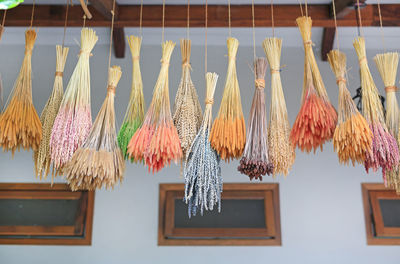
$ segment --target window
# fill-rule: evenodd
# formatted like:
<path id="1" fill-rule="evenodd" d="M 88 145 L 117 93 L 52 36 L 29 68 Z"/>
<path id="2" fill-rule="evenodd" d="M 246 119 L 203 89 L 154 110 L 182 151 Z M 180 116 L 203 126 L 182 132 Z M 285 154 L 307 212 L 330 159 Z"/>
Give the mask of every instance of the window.
<path id="1" fill-rule="evenodd" d="M 91 241 L 94 199 L 94 192 L 86 191 L 82 191 L 72 192 L 66 184 L 55 184 L 51 186 L 48 184 L 24 184 L 0 184 L 0 244 L 30 244 L 53 245 L 90 245 Z"/>
<path id="2" fill-rule="evenodd" d="M 159 214 L 158 245 L 281 245 L 280 213 L 279 202 L 279 184 L 230 184 L 226 183 L 222 195 L 222 209 L 220 214 L 216 208 L 212 211 L 206 211 L 203 216 L 199 214 L 191 218 L 188 217 L 187 206 L 183 200 L 184 194 L 184 184 L 160 184 L 159 203 Z"/>
<path id="3" fill-rule="evenodd" d="M 363 199 L 364 207 L 365 219 L 368 245 L 400 245 L 400 196 L 393 190 L 385 188 L 383 184 L 362 184 Z"/>

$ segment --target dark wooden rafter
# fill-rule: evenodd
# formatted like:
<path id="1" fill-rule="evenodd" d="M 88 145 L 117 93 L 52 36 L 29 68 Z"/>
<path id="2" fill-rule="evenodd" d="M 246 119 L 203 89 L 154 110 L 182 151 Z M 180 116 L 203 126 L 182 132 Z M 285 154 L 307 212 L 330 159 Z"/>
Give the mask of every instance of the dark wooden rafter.
<path id="1" fill-rule="evenodd" d="M 124 28 L 115 24 L 113 32 L 113 40 L 114 54 L 116 58 L 125 58 L 125 43 Z M 90 6 L 100 13 L 102 17 L 110 21 L 112 20 L 112 15 L 111 11 L 113 8 L 113 0 L 89 0 Z M 118 22 L 119 12 L 119 6 L 116 2 L 114 14 L 114 20 Z"/>
<path id="2" fill-rule="evenodd" d="M 353 18 L 356 22 L 356 18 L 354 14 L 357 4 L 357 0 L 335 0 L 335 4 L 336 16 L 338 22 L 342 19 L 346 18 L 349 14 L 353 13 Z M 336 30 L 333 28 L 324 27 L 323 36 L 321 47 L 321 58 L 323 61 L 327 61 L 327 56 L 328 52 L 332 50 L 334 43 Z M 333 6 L 331 3 L 330 8 L 330 16 L 333 20 L 334 17 Z M 365 0 L 359 0 L 360 8 L 365 7 Z"/>
<path id="3" fill-rule="evenodd" d="M 35 8 L 35 15 L 34 26 L 53 27 L 62 27 L 64 24 L 65 6 L 47 5 L 37 5 Z M 275 27 L 296 27 L 295 20 L 301 13 L 298 5 L 274 5 Z M 139 12 L 140 6 L 136 5 L 119 5 L 118 18 L 115 22 L 115 26 L 124 27 L 139 27 Z M 323 5 L 308 5 L 308 14 L 313 18 L 313 27 L 334 27 L 334 22 L 330 14 L 330 4 Z M 32 5 L 21 5 L 7 12 L 6 26 L 29 26 Z M 186 5 L 166 5 L 165 27 L 186 27 Z M 232 27 L 252 27 L 251 10 L 251 5 L 231 5 Z M 208 9 L 208 27 L 228 27 L 228 9 L 226 5 L 210 5 Z M 161 27 L 162 23 L 162 5 L 145 5 L 143 9 L 143 27 Z M 381 4 L 383 22 L 383 26 L 393 26 L 400 25 L 400 4 Z M 255 12 L 255 23 L 256 27 L 271 27 L 270 12 L 270 7 L 263 5 L 256 5 Z M 379 26 L 379 18 L 377 5 L 368 5 L 362 10 L 363 26 Z M 204 5 L 192 5 L 190 9 L 190 27 L 204 27 Z M 90 20 L 87 20 L 87 25 L 93 27 L 109 27 L 111 22 L 98 11 L 89 5 L 89 9 L 94 17 Z M 70 8 L 70 13 L 68 22 L 68 26 L 77 27 L 81 27 L 83 12 L 78 4 Z M 354 10 L 338 21 L 338 25 L 342 27 L 353 27 L 357 25 L 355 18 Z"/>

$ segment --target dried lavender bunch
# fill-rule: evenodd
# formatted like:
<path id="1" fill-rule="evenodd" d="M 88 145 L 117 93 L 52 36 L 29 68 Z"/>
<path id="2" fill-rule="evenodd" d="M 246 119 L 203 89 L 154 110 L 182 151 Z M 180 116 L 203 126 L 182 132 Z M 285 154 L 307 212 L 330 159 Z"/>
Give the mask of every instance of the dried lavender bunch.
<path id="1" fill-rule="evenodd" d="M 220 213 L 221 207 L 222 177 L 221 175 L 220 158 L 216 151 L 211 146 L 209 138 L 212 120 L 212 109 L 213 97 L 218 77 L 217 73 L 206 73 L 206 97 L 204 117 L 203 121 L 198 133 L 195 138 L 188 153 L 187 161 L 184 168 L 185 188 L 185 201 L 188 205 L 188 211 L 189 217 L 197 215 L 196 214 L 199 208 L 202 216 L 204 211 L 205 210 L 213 210 L 214 206 L 218 204 L 218 210 Z"/>
<path id="2" fill-rule="evenodd" d="M 251 181 L 253 178 L 261 180 L 264 175 L 273 173 L 273 164 L 269 161 L 268 154 L 268 141 L 267 120 L 267 116 L 265 102 L 265 92 L 264 94 L 265 83 L 264 79 L 267 67 L 267 60 L 264 58 L 257 58 L 254 63 L 255 77 L 256 77 L 255 84 L 256 87 L 250 112 L 249 125 L 248 124 L 247 137 L 243 156 L 240 162 L 240 166 L 238 167 L 238 171 L 249 176 Z"/>

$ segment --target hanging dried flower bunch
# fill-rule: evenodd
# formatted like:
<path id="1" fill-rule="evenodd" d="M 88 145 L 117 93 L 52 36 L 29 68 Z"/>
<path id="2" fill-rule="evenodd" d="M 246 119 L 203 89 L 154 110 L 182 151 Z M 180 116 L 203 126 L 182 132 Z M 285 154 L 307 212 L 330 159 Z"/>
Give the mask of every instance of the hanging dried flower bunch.
<path id="1" fill-rule="evenodd" d="M 382 168 L 383 177 L 386 181 L 386 173 L 394 168 L 397 164 L 399 160 L 399 153 L 396 139 L 391 135 L 387 129 L 384 118 L 382 105 L 379 97 L 378 92 L 369 69 L 366 56 L 365 41 L 363 37 L 358 37 L 352 42 L 359 59 L 362 91 L 362 103 L 363 115 L 369 124 L 372 131 L 372 152 L 366 154 L 365 167 L 368 173 L 369 168 L 371 168 L 375 171 L 380 167 Z"/>
<path id="2" fill-rule="evenodd" d="M 176 126 L 181 144 L 183 155 L 183 160 L 186 159 L 187 152 L 191 146 L 201 124 L 202 118 L 202 112 L 197 93 L 190 76 L 191 67 L 190 64 L 191 42 L 189 39 L 181 39 L 180 44 L 181 44 L 182 64 L 182 75 L 175 100 L 173 115 L 174 126 Z"/>
<path id="3" fill-rule="evenodd" d="M 89 134 L 92 125 L 92 121 L 90 101 L 90 70 L 89 59 L 92 50 L 98 39 L 94 30 L 84 27 L 81 31 L 81 48 L 78 61 L 67 87 L 56 118 L 53 127 L 50 142 L 51 161 L 56 175 L 62 173 L 62 168 L 71 158 L 76 149 L 81 146 Z"/>
<path id="4" fill-rule="evenodd" d="M 185 189 L 185 201 L 188 205 L 188 211 L 189 217 L 195 216 L 199 209 L 202 216 L 203 215 L 204 210 L 213 210 L 214 206 L 218 205 L 218 211 L 221 212 L 222 175 L 221 177 L 220 158 L 215 150 L 211 146 L 209 139 L 212 121 L 212 110 L 213 98 L 218 77 L 217 73 L 211 73 L 209 71 L 206 75 L 206 96 L 204 116 L 201 126 L 188 153 L 187 162 L 184 167 Z"/>
<path id="5" fill-rule="evenodd" d="M 280 174 L 287 175 L 293 164 L 295 159 L 295 149 L 289 138 L 290 134 L 290 127 L 285 99 L 282 87 L 282 84 L 280 74 L 280 59 L 281 55 L 282 39 L 277 38 L 266 38 L 263 43 L 264 50 L 271 69 L 271 100 L 269 121 L 268 134 L 268 148 L 269 158 L 273 166 L 273 175 Z"/>
<path id="6" fill-rule="evenodd" d="M 247 129 L 247 138 L 243 155 L 238 168 L 240 172 L 249 176 L 250 180 L 255 179 L 262 180 L 262 176 L 268 175 L 273 172 L 273 165 L 270 161 L 268 155 L 268 142 L 267 119 L 267 115 L 265 103 L 265 95 L 264 91 L 265 85 L 265 80 L 264 80 L 267 67 L 267 60 L 264 58 L 257 58 L 254 63 L 255 81 L 255 87 L 256 87 L 250 112 L 249 123 Z"/>
<path id="7" fill-rule="evenodd" d="M 333 50 L 328 53 L 328 60 L 332 70 L 335 75 L 339 90 L 338 117 L 338 123 L 334 133 L 333 142 L 334 148 L 338 155 L 340 163 L 347 164 L 351 161 L 354 167 L 355 162 L 362 164 L 364 164 L 367 153 L 371 153 L 372 133 L 366 120 L 359 112 L 347 88 L 345 75 L 346 73 L 346 55 L 338 50 Z"/>
<path id="8" fill-rule="evenodd" d="M 310 17 L 303 16 L 296 19 L 303 40 L 305 53 L 305 63 L 304 80 L 302 96 L 302 106 L 294 124 L 290 136 L 292 143 L 303 151 L 309 152 L 313 149 L 314 153 L 319 146 L 322 149 L 323 144 L 327 141 L 331 140 L 337 123 L 337 115 L 336 111 L 330 102 L 312 49 L 311 33 L 312 21 Z"/>
<path id="9" fill-rule="evenodd" d="M 391 53 L 377 54 L 374 58 L 374 60 L 380 73 L 383 82 L 385 87 L 387 104 L 386 105 L 386 125 L 389 132 L 397 141 L 397 148 L 400 143 L 398 138 L 399 130 L 399 108 L 396 96 L 397 87 L 395 85 L 398 66 L 399 60 L 399 56 L 397 52 L 389 52 Z M 386 176 L 386 182 L 387 186 L 395 189 L 399 194 L 400 190 L 400 173 L 399 168 L 397 162 L 390 171 L 387 171 Z"/>
<path id="10" fill-rule="evenodd" d="M 228 38 L 227 42 L 228 52 L 228 67 L 224 90 L 218 115 L 213 124 L 210 137 L 212 147 L 216 150 L 223 160 L 228 161 L 231 159 L 241 157 L 244 149 L 246 138 L 245 124 L 242 109 L 239 86 L 236 69 L 236 56 L 239 43 L 237 39 L 233 38 Z"/>
<path id="11" fill-rule="evenodd" d="M 167 41 L 162 44 L 162 50 L 161 69 L 153 93 L 153 98 L 148 110 L 141 128 L 136 131 L 128 145 L 128 155 L 135 160 L 144 160 L 150 171 L 157 172 L 172 161 L 176 162 L 182 158 L 182 151 L 177 131 L 173 123 L 170 110 L 168 79 L 168 73 L 170 58 L 176 44 L 171 41 Z"/>
<path id="12" fill-rule="evenodd" d="M 116 87 L 121 77 L 122 73 L 119 66 L 114 66 L 109 69 L 107 93 L 105 100 L 94 122 L 89 135 L 85 142 L 73 155 L 70 162 L 65 167 L 65 172 L 67 180 L 72 190 L 87 189 L 89 190 L 114 187 L 117 183 L 122 181 L 125 168 L 125 162 L 121 150 L 118 145 L 115 124 L 115 119 L 114 100 Z"/>
<path id="13" fill-rule="evenodd" d="M 63 73 L 69 49 L 69 48 L 58 45 L 56 47 L 56 69 L 54 83 L 52 93 L 49 98 L 41 114 L 40 118 L 43 128 L 43 137 L 39 147 L 39 150 L 34 152 L 34 158 L 36 177 L 40 177 L 41 180 L 43 176 L 45 179 L 50 171 L 51 158 L 50 151 L 50 139 L 53 126 L 56 117 L 63 97 L 64 92 L 63 87 Z"/>
<path id="14" fill-rule="evenodd" d="M 39 147 L 39 145 L 42 138 L 42 128 L 40 120 L 32 101 L 32 68 L 31 64 L 32 52 L 36 38 L 36 34 L 35 30 L 29 29 L 25 33 L 25 38 L 26 42 L 25 47 L 25 54 L 20 71 L 11 93 L 11 99 L 0 117 L 0 144 L 4 151 L 12 151 L 13 154 L 22 147 L 27 150 L 31 147 L 35 152 Z"/>
<path id="15" fill-rule="evenodd" d="M 142 38 L 131 35 L 128 39 L 129 46 L 131 51 L 133 68 L 132 69 L 132 81 L 130 97 L 124 120 L 119 132 L 118 137 L 118 142 L 121 149 L 126 160 L 128 157 L 127 150 L 128 144 L 134 134 L 138 128 L 142 125 L 144 117 L 145 102 L 143 92 L 143 86 L 141 73 L 139 60 L 140 58 L 140 54 L 141 44 Z"/>

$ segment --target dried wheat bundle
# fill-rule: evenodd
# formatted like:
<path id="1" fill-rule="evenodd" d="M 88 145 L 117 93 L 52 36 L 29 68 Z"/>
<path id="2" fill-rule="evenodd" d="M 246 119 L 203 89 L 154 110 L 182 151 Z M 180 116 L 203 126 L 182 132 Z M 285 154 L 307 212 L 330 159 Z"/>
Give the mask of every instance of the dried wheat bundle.
<path id="1" fill-rule="evenodd" d="M 213 124 L 210 137 L 210 141 L 213 148 L 216 150 L 223 160 L 228 161 L 231 159 L 241 157 L 244 149 L 246 138 L 245 124 L 242 109 L 239 86 L 236 70 L 236 56 L 239 43 L 237 39 L 233 38 L 228 38 L 227 42 L 228 52 L 228 67 L 224 90 L 218 115 Z"/>
<path id="2" fill-rule="evenodd" d="M 78 61 L 67 87 L 56 118 L 53 127 L 51 135 L 50 144 L 51 162 L 56 175 L 62 173 L 62 168 L 71 158 L 76 149 L 81 146 L 89 134 L 92 125 L 92 121 L 90 101 L 90 69 L 89 58 L 98 38 L 94 30 L 84 27 L 81 31 L 81 48 Z"/>
<path id="3" fill-rule="evenodd" d="M 297 146 L 303 151 L 309 152 L 314 148 L 314 153 L 319 146 L 322 151 L 322 145 L 327 141 L 331 140 L 337 123 L 337 115 L 336 111 L 330 102 L 312 49 L 311 31 L 312 25 L 312 21 L 310 17 L 303 16 L 296 19 L 303 41 L 305 53 L 304 72 L 304 79 L 302 97 L 302 106 L 292 129 L 290 137 L 293 145 Z"/>
<path id="4" fill-rule="evenodd" d="M 141 73 L 139 60 L 140 58 L 140 53 L 142 38 L 131 35 L 128 39 L 129 46 L 131 51 L 133 68 L 132 69 L 132 81 L 130 97 L 124 120 L 119 132 L 118 137 L 118 142 L 121 149 L 126 160 L 128 158 L 127 149 L 129 142 L 136 131 L 143 123 L 144 115 L 145 104 L 143 92 L 143 86 Z"/>
<path id="5" fill-rule="evenodd" d="M 43 135 L 42 140 L 39 147 L 39 150 L 34 152 L 34 158 L 36 177 L 40 177 L 41 180 L 43 176 L 45 179 L 49 173 L 50 169 L 51 160 L 50 149 L 50 141 L 51 133 L 55 119 L 59 110 L 60 105 L 62 100 L 64 91 L 63 88 L 63 73 L 69 49 L 69 48 L 58 45 L 56 47 L 56 69 L 54 83 L 52 92 L 41 114 L 40 119 L 42 124 L 43 130 Z"/>
<path id="6" fill-rule="evenodd" d="M 333 140 L 334 148 L 338 155 L 340 163 L 347 164 L 351 161 L 354 167 L 355 161 L 364 165 L 366 154 L 371 152 L 372 137 L 372 133 L 366 120 L 359 112 L 347 88 L 345 74 L 346 76 L 346 55 L 338 50 L 331 50 L 328 54 L 328 60 L 332 70 L 335 75 L 337 84 L 339 88 L 338 119 L 338 123 L 334 133 Z"/>
<path id="7" fill-rule="evenodd" d="M 392 52 L 390 53 L 379 54 L 373 57 L 379 71 L 385 87 L 387 104 L 386 105 L 386 124 L 389 132 L 397 141 L 397 146 L 399 146 L 398 136 L 399 130 L 399 117 L 400 119 L 398 103 L 396 98 L 396 94 L 397 88 L 395 85 L 398 66 L 399 60 L 399 56 L 397 52 Z M 390 187 L 396 189 L 397 192 L 400 192 L 400 172 L 397 163 L 391 171 L 387 171 L 386 178 L 386 184 Z"/>
<path id="8" fill-rule="evenodd" d="M 115 119 L 114 100 L 116 87 L 121 77 L 122 73 L 119 66 L 114 66 L 109 69 L 107 93 L 105 100 L 94 122 L 89 135 L 83 145 L 79 147 L 65 167 L 64 171 L 68 182 L 72 190 L 85 189 L 89 190 L 114 187 L 118 182 L 122 182 L 123 176 L 125 169 L 125 162 L 121 150 L 118 145 L 115 124 Z"/>
<path id="9" fill-rule="evenodd" d="M 363 115 L 369 124 L 372 131 L 372 152 L 366 154 L 366 159 L 364 164 L 367 171 L 371 168 L 375 171 L 380 167 L 382 168 L 383 178 L 385 179 L 386 172 L 392 170 L 399 160 L 399 153 L 396 140 L 388 131 L 385 123 L 382 105 L 379 96 L 378 92 L 369 69 L 366 56 L 365 41 L 363 37 L 358 37 L 353 41 L 353 45 L 356 51 L 359 60 L 362 92 L 362 103 Z"/>
<path id="10" fill-rule="evenodd" d="M 128 145 L 128 155 L 135 160 L 140 160 L 144 159 L 146 164 L 153 173 L 160 170 L 172 161 L 176 162 L 182 158 L 182 151 L 177 131 L 173 123 L 170 110 L 168 79 L 169 62 L 175 45 L 173 41 L 167 41 L 162 44 L 162 51 L 161 68 L 153 93 L 153 98 L 148 110 L 141 128 L 136 131 Z"/>
<path id="11" fill-rule="evenodd" d="M 266 38 L 263 43 L 264 50 L 270 66 L 271 71 L 271 100 L 269 121 L 268 134 L 268 148 L 269 158 L 273 165 L 273 175 L 280 174 L 287 175 L 293 164 L 295 159 L 295 152 L 294 147 L 290 140 L 290 127 L 285 99 L 282 87 L 282 84 L 280 74 L 280 59 L 281 55 L 282 39 L 277 38 Z"/>
<path id="12" fill-rule="evenodd" d="M 221 206 L 222 180 L 220 164 L 220 158 L 215 150 L 211 146 L 209 139 L 212 121 L 212 110 L 213 98 L 218 77 L 217 73 L 212 73 L 208 72 L 206 75 L 206 95 L 204 117 L 200 128 L 188 152 L 187 161 L 184 168 L 185 188 L 185 200 L 188 205 L 188 211 L 189 217 L 196 214 L 199 209 L 202 216 L 204 211 L 205 210 L 213 210 L 214 206 L 218 205 L 218 211 L 221 212 Z"/>
<path id="13" fill-rule="evenodd" d="M 247 130 L 247 137 L 242 159 L 240 160 L 240 164 L 238 168 L 238 171 L 249 176 L 251 181 L 253 178 L 262 180 L 262 176 L 268 175 L 273 172 L 273 165 L 270 161 L 268 155 L 268 142 L 267 119 L 267 115 L 265 101 L 265 95 L 264 91 L 265 85 L 265 80 L 264 80 L 267 67 L 267 60 L 264 58 L 256 58 L 254 63 L 255 81 L 255 89 Z"/>
<path id="14" fill-rule="evenodd" d="M 31 64 L 32 52 L 36 38 L 36 34 L 35 30 L 29 29 L 25 33 L 25 38 L 26 42 L 25 47 L 25 54 L 20 71 L 11 93 L 11 99 L 9 102 L 0 118 L 0 144 L 6 152 L 7 151 L 11 150 L 13 155 L 17 149 L 19 150 L 21 146 L 26 150 L 32 148 L 35 152 L 38 148 L 42 137 L 42 128 L 40 120 L 32 101 L 32 68 Z"/>
<path id="15" fill-rule="evenodd" d="M 293 145 L 298 147 L 303 151 L 309 152 L 314 149 L 314 153 L 319 146 L 322 149 L 323 144 L 327 141 L 331 139 L 333 134 L 336 123 L 336 120 L 332 118 L 331 108 L 329 108 L 324 99 L 318 96 L 317 91 L 315 90 L 312 78 L 311 69 L 306 59 L 305 64 L 305 84 L 303 90 L 303 97 L 302 105 L 297 116 L 290 134 L 290 139 Z"/>
<path id="16" fill-rule="evenodd" d="M 173 117 L 174 125 L 176 126 L 181 144 L 183 156 L 183 159 L 186 159 L 187 152 L 191 146 L 201 124 L 202 118 L 202 112 L 197 93 L 191 78 L 190 73 L 191 68 L 190 64 L 191 42 L 189 39 L 181 39 L 180 44 L 181 44 L 182 64 L 182 75 L 176 96 L 173 113 Z"/>

